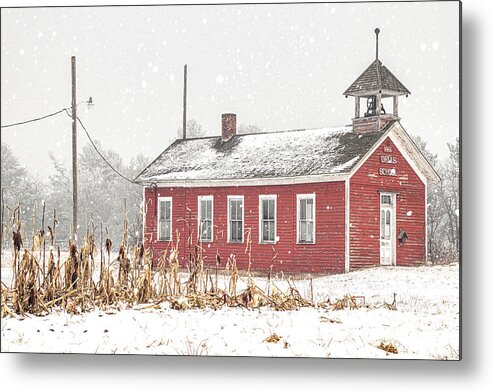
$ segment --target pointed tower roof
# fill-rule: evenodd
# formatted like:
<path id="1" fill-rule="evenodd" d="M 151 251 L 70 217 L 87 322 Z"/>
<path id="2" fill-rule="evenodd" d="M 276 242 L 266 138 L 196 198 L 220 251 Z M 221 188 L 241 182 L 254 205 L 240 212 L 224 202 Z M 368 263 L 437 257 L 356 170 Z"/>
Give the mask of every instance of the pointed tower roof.
<path id="1" fill-rule="evenodd" d="M 383 97 L 388 96 L 408 95 L 410 92 L 381 62 L 378 57 L 378 35 L 380 32 L 380 28 L 375 28 L 376 40 L 376 58 L 368 67 L 351 85 L 343 94 L 347 96 L 360 96 L 364 97 L 379 94 Z"/>
<path id="2" fill-rule="evenodd" d="M 376 59 L 368 67 L 350 86 L 344 93 L 343 95 L 354 96 L 360 96 L 373 95 L 381 91 L 383 95 L 398 95 L 411 94 L 409 90 L 384 66 L 380 60 Z"/>

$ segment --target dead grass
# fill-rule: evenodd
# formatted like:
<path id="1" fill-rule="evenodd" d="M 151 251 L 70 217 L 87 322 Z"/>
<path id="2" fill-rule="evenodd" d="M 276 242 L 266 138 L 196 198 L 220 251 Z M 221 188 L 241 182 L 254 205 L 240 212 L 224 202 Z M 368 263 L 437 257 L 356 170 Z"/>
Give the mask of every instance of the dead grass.
<path id="1" fill-rule="evenodd" d="M 270 343 L 277 343 L 281 340 L 281 336 L 277 335 L 276 333 L 272 333 L 270 336 L 263 340 L 263 342 Z"/>
<path id="2" fill-rule="evenodd" d="M 376 347 L 386 352 L 386 356 L 387 355 L 390 353 L 394 354 L 398 354 L 398 350 L 397 349 L 394 345 L 393 343 L 385 341 L 381 341 L 379 345 Z"/>
<path id="3" fill-rule="evenodd" d="M 336 300 L 335 303 L 331 304 L 332 311 L 333 310 L 341 310 L 349 308 L 351 310 L 360 308 L 365 306 L 365 297 L 361 296 L 345 295 L 342 299 Z"/>

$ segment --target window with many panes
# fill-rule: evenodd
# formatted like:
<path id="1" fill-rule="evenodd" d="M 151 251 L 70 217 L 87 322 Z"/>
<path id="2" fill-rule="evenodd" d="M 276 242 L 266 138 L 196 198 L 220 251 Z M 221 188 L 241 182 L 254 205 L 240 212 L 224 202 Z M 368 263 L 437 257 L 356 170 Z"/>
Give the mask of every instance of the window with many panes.
<path id="1" fill-rule="evenodd" d="M 199 230 L 200 240 L 206 242 L 213 242 L 213 196 L 199 196 L 198 201 L 198 216 Z"/>
<path id="2" fill-rule="evenodd" d="M 307 195 L 297 195 L 297 239 L 298 243 L 315 243 L 315 194 L 309 194 Z"/>
<path id="3" fill-rule="evenodd" d="M 392 206 L 392 195 L 390 194 L 381 194 L 381 204 L 384 205 Z"/>
<path id="4" fill-rule="evenodd" d="M 381 239 L 389 240 L 391 237 L 391 214 L 393 203 L 393 194 L 381 194 L 380 198 L 381 198 L 380 226 Z"/>
<path id="5" fill-rule="evenodd" d="M 244 209 L 243 205 L 244 201 L 243 196 L 228 196 L 228 242 L 243 242 L 244 216 Z"/>
<path id="6" fill-rule="evenodd" d="M 276 213 L 277 215 L 276 206 L 276 195 L 259 195 L 259 205 L 260 227 L 260 243 L 274 243 L 276 240 Z"/>
<path id="7" fill-rule="evenodd" d="M 158 200 L 158 240 L 167 241 L 171 241 L 172 237 L 172 197 L 159 197 Z"/>

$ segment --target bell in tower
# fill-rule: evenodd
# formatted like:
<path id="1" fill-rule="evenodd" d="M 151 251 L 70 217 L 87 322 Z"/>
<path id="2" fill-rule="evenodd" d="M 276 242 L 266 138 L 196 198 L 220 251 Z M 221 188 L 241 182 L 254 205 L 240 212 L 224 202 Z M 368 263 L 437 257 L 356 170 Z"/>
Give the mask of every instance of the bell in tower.
<path id="1" fill-rule="evenodd" d="M 376 115 L 376 96 L 374 95 L 367 97 L 367 112 L 365 113 L 365 117 L 373 116 Z"/>
<path id="2" fill-rule="evenodd" d="M 382 63 L 379 59 L 378 46 L 378 36 L 381 29 L 375 28 L 376 42 L 376 58 L 368 67 L 351 85 L 344 93 L 346 97 L 351 96 L 355 97 L 355 115 L 353 119 L 353 131 L 360 133 L 380 132 L 390 121 L 399 120 L 398 113 L 398 96 L 403 95 L 409 96 L 410 92 Z M 383 99 L 393 98 L 393 114 L 387 114 L 383 104 Z M 361 98 L 366 99 L 366 112 L 360 117 Z"/>
<path id="3" fill-rule="evenodd" d="M 376 95 L 372 95 L 367 98 L 367 110 L 364 115 L 365 117 L 369 117 L 377 115 L 376 104 L 376 99 L 377 99 Z M 386 112 L 383 106 L 383 103 L 381 103 L 380 110 L 380 114 L 386 114 Z"/>

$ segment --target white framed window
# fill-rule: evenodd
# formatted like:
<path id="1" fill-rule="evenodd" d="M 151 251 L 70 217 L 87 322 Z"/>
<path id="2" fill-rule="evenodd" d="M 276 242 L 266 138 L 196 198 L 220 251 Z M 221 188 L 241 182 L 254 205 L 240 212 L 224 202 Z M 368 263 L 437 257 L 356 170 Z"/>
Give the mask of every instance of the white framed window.
<path id="1" fill-rule="evenodd" d="M 393 205 L 393 201 L 394 195 L 390 193 L 381 193 L 381 205 L 386 205 L 391 206 Z"/>
<path id="2" fill-rule="evenodd" d="M 275 243 L 277 234 L 277 195 L 259 195 L 259 243 Z"/>
<path id="3" fill-rule="evenodd" d="M 298 194 L 297 197 L 297 243 L 307 244 L 311 244 L 315 243 L 315 194 Z"/>
<path id="4" fill-rule="evenodd" d="M 172 197 L 158 197 L 158 241 L 172 241 Z"/>
<path id="5" fill-rule="evenodd" d="M 228 196 L 228 242 L 237 242 L 242 243 L 244 240 L 244 196 Z"/>
<path id="6" fill-rule="evenodd" d="M 213 195 L 207 196 L 198 196 L 198 228 L 199 237 L 200 241 L 205 242 L 213 242 Z"/>

